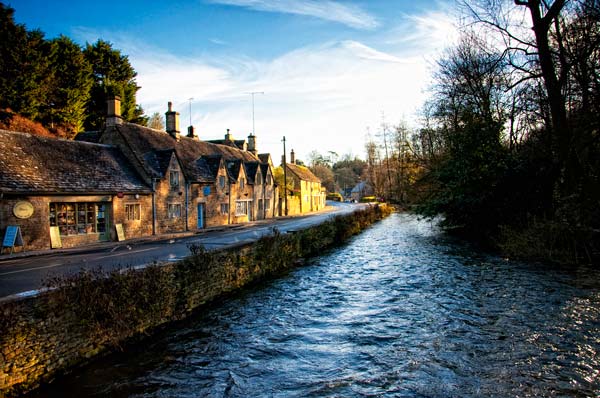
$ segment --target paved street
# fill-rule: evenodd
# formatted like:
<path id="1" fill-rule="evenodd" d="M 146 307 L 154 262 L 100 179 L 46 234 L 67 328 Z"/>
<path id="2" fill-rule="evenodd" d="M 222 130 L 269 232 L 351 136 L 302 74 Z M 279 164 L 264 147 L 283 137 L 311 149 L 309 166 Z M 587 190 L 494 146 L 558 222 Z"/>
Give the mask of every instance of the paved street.
<path id="1" fill-rule="evenodd" d="M 157 261 L 176 261 L 189 255 L 188 244 L 193 243 L 203 244 L 207 249 L 215 249 L 229 245 L 253 241 L 272 232 L 274 226 L 282 232 L 302 229 L 320 223 L 326 219 L 337 215 L 351 212 L 363 207 L 363 205 L 336 203 L 327 203 L 334 206 L 332 210 L 306 216 L 262 221 L 209 231 L 193 235 L 160 240 L 153 239 L 97 245 L 87 248 L 62 249 L 58 252 L 36 253 L 37 255 L 20 258 L 11 258 L 3 255 L 0 261 L 0 298 L 17 294 L 27 295 L 42 287 L 44 280 L 53 275 L 63 275 L 77 272 L 82 269 L 92 269 L 100 266 L 106 269 L 123 266 L 140 266 Z"/>

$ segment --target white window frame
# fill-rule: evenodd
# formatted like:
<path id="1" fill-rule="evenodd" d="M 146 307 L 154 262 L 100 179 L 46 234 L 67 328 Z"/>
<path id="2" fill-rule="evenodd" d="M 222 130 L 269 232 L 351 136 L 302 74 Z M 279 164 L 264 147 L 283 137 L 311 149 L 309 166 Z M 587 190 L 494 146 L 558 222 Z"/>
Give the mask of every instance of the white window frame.
<path id="1" fill-rule="evenodd" d="M 181 218 L 182 210 L 182 204 L 180 203 L 168 203 L 168 218 L 171 219 L 176 219 Z"/>
<path id="2" fill-rule="evenodd" d="M 125 219 L 128 221 L 140 221 L 141 219 L 141 204 L 139 203 L 126 203 L 125 206 Z"/>
<path id="3" fill-rule="evenodd" d="M 249 215 L 249 209 L 251 205 L 252 200 L 236 200 L 236 208 L 235 215 L 238 216 L 245 216 Z"/>
<path id="4" fill-rule="evenodd" d="M 229 213 L 229 204 L 227 203 L 221 203 L 220 205 L 220 209 L 221 215 L 228 215 Z"/>

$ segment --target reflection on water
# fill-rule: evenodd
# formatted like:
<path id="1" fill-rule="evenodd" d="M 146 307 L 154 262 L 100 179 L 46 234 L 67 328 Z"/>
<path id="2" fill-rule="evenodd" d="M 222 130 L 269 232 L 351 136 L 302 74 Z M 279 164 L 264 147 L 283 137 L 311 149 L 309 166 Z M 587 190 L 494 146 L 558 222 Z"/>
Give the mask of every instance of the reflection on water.
<path id="1" fill-rule="evenodd" d="M 513 262 L 491 256 L 441 235 L 432 224 L 407 215 L 395 214 L 351 240 L 348 244 L 322 255 L 283 277 L 227 301 L 126 354 L 109 357 L 33 396 L 79 397 L 88 396 L 125 397 L 341 397 L 365 396 L 416 397 L 477 397 L 600 396 L 600 272 L 588 269 L 571 270 Z"/>

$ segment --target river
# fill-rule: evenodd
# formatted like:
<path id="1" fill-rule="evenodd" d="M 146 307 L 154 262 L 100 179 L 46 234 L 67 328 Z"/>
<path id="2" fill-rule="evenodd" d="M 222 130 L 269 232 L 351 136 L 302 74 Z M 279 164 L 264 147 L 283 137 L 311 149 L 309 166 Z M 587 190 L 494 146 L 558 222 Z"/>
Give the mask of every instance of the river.
<path id="1" fill-rule="evenodd" d="M 306 265 L 219 303 L 123 354 L 109 356 L 30 396 L 35 397 L 450 397 L 600 397 L 600 271 L 584 268 L 574 270 L 512 261 L 482 252 L 469 245 L 443 235 L 432 223 L 404 214 L 393 214 L 343 245 L 308 261 Z"/>

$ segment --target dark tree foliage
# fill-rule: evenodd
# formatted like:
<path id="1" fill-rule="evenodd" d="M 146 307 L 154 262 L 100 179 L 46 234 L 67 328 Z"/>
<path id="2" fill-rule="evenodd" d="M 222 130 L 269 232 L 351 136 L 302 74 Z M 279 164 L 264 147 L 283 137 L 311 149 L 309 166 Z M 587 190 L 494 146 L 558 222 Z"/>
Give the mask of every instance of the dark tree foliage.
<path id="1" fill-rule="evenodd" d="M 40 114 L 40 108 L 47 102 L 48 88 L 50 77 L 47 72 L 49 68 L 48 56 L 50 52 L 50 46 L 44 39 L 43 33 L 37 30 L 27 31 L 24 26 L 15 24 L 14 19 L 14 10 L 0 3 L 0 106 L 11 109 L 33 119 L 37 118 Z"/>
<path id="2" fill-rule="evenodd" d="M 99 39 L 96 43 L 87 45 L 84 51 L 84 56 L 91 66 L 94 80 L 91 90 L 91 94 L 87 109 L 87 118 L 85 122 L 86 129 L 91 130 L 101 129 L 104 119 L 107 98 L 113 96 L 119 96 L 121 100 L 121 111 L 123 119 L 130 122 L 146 124 L 148 118 L 143 118 L 143 110 L 136 103 L 136 93 L 139 88 L 135 81 L 136 73 L 126 55 L 122 55 L 120 51 L 114 49 L 110 43 Z"/>
<path id="3" fill-rule="evenodd" d="M 498 206 L 497 199 L 502 196 L 498 191 L 500 181 L 506 169 L 507 155 L 501 143 L 501 135 L 506 118 L 502 108 L 505 87 L 504 66 L 500 55 L 488 52 L 484 45 L 473 36 L 466 36 L 456 48 L 449 50 L 446 57 L 439 62 L 439 70 L 437 74 L 436 97 L 432 105 L 437 123 L 436 133 L 443 144 L 439 146 L 437 159 L 427 177 L 434 187 L 429 196 L 418 208 L 421 213 L 430 216 L 440 213 L 444 215 L 446 224 L 475 231 L 488 231 L 496 225 L 498 213 L 490 214 L 489 209 Z"/>
<path id="4" fill-rule="evenodd" d="M 443 214 L 448 225 L 461 227 L 480 236 L 491 238 L 513 255 L 523 254 L 549 260 L 576 262 L 593 262 L 600 257 L 600 49 L 600 1 L 596 0 L 469 0 L 464 2 L 473 20 L 459 45 L 448 52 L 439 63 L 439 71 L 435 78 L 434 97 L 427 107 L 428 123 L 416 140 L 428 162 L 420 184 L 428 187 L 428 194 L 418 209 L 428 216 Z M 515 25 L 515 14 L 527 17 L 519 25 Z"/>
<path id="5" fill-rule="evenodd" d="M 64 35 L 48 41 L 40 30 L 28 31 L 24 25 L 16 24 L 14 20 L 14 10 L 0 2 L 0 109 L 7 108 L 32 120 L 40 123 L 61 135 L 71 136 L 83 129 L 101 129 L 106 109 L 106 98 L 111 95 L 119 95 L 122 101 L 122 115 L 125 121 L 146 125 L 147 121 L 142 109 L 136 102 L 136 94 L 139 89 L 135 81 L 136 73 L 130 64 L 128 58 L 112 48 L 111 44 L 100 40 L 92 46 L 88 44 L 85 50 Z"/>
<path id="6" fill-rule="evenodd" d="M 50 62 L 51 64 L 52 78 L 46 105 L 41 119 L 44 124 L 53 128 L 57 124 L 74 133 L 82 131 L 86 108 L 90 95 L 90 89 L 92 85 L 92 72 L 91 67 L 84 57 L 81 48 L 68 37 L 61 36 L 50 42 L 51 48 Z"/>

